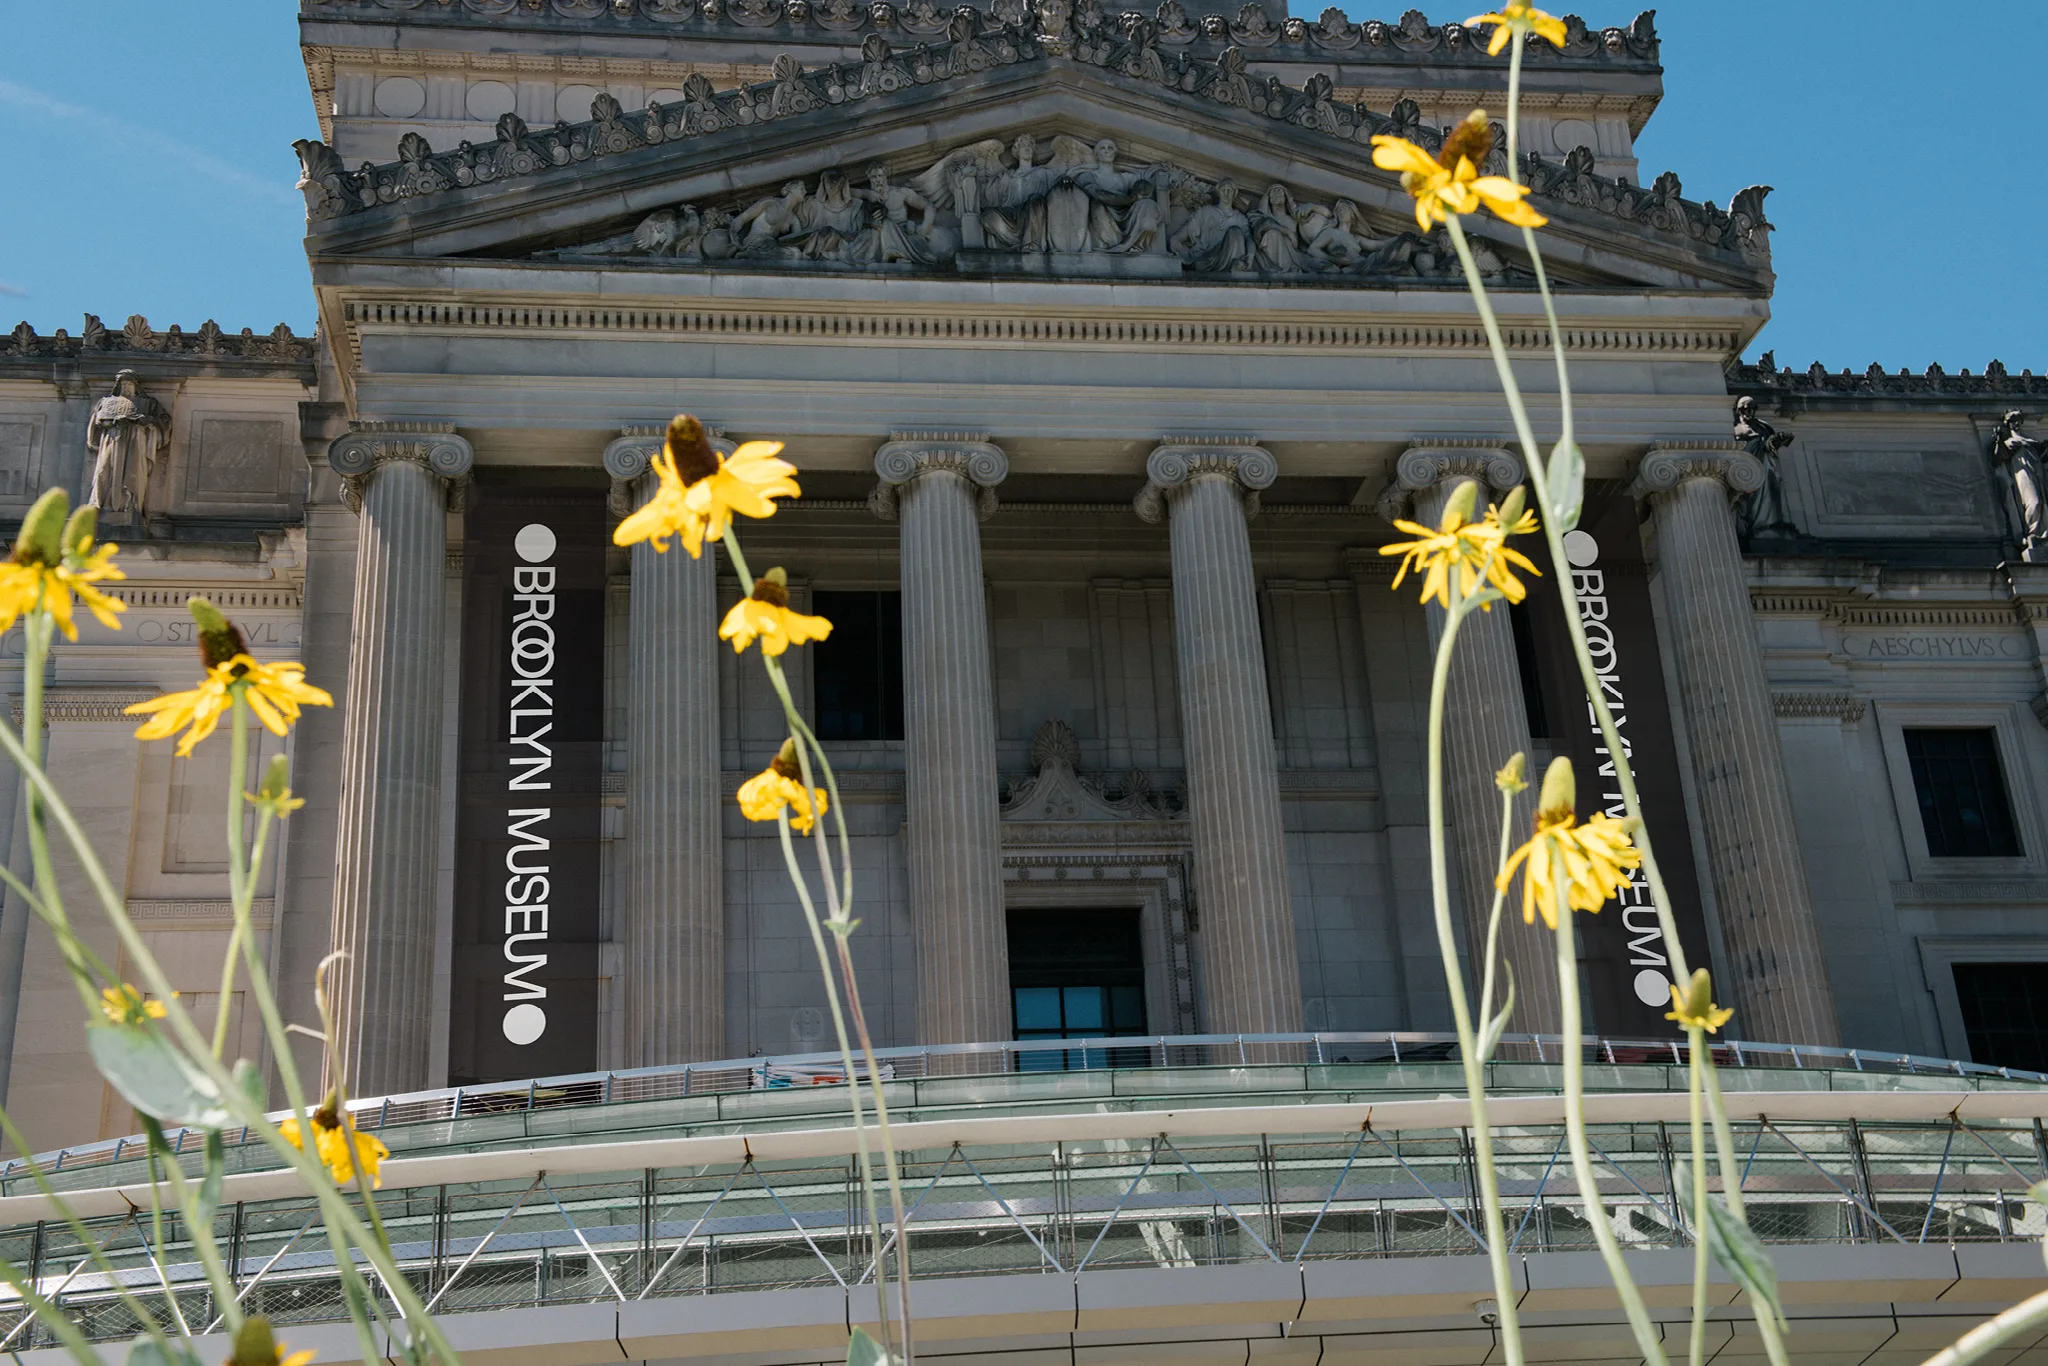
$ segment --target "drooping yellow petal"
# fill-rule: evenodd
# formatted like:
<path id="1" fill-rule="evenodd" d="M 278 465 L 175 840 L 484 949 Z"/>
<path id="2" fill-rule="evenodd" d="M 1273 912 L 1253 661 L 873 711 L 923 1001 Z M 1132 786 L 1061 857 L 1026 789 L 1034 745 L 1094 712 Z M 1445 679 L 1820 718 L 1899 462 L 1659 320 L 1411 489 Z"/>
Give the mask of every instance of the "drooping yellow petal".
<path id="1" fill-rule="evenodd" d="M 825 618 L 797 613 L 783 606 L 749 597 L 735 604 L 721 623 L 719 636 L 732 641 L 735 653 L 743 652 L 758 636 L 764 655 L 779 656 L 791 645 L 826 638 L 832 629 L 832 623 Z"/>
<path id="2" fill-rule="evenodd" d="M 1372 138 L 1374 164 L 1382 169 L 1411 173 L 1420 176 L 1432 176 L 1446 171 L 1427 150 L 1408 140 L 1392 135 L 1382 134 Z"/>
<path id="3" fill-rule="evenodd" d="M 1505 177 L 1489 176 L 1473 180 L 1470 187 L 1476 197 L 1503 220 L 1521 226 L 1537 227 L 1546 224 L 1548 220 L 1525 202 L 1530 189 Z"/>
<path id="4" fill-rule="evenodd" d="M 807 833 L 811 830 L 816 816 L 824 814 L 828 807 L 826 794 L 822 789 L 812 788 L 809 801 L 802 783 L 779 772 L 772 766 L 741 785 L 738 797 L 744 816 L 753 821 L 776 821 L 785 809 L 790 809 L 790 825 L 797 830 Z"/>

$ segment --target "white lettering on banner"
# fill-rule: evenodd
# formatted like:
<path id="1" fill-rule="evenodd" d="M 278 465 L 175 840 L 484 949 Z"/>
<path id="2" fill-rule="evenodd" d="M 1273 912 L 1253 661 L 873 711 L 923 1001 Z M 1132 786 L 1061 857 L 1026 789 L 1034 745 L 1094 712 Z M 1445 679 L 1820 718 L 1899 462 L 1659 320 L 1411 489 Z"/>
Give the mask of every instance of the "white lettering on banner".
<path id="1" fill-rule="evenodd" d="M 553 683 L 556 568 L 549 563 L 558 542 L 550 527 L 535 522 L 520 529 L 513 546 L 524 563 L 513 568 L 513 613 L 508 655 L 513 677 L 506 732 L 510 747 L 507 792 L 549 790 L 553 753 L 544 740 L 553 731 Z M 505 1038 L 516 1045 L 533 1044 L 544 1034 L 548 1017 L 537 1001 L 547 999 L 547 988 L 530 974 L 547 966 L 550 841 L 546 832 L 553 808 L 510 808 L 505 832 L 513 842 L 505 855 L 504 956 L 509 969 L 503 975 L 505 1011 L 501 1027 Z"/>
<path id="2" fill-rule="evenodd" d="M 1596 539 L 1582 530 L 1574 529 L 1563 538 L 1582 625 L 1596 673 L 1626 758 L 1633 759 L 1632 741 L 1627 729 L 1627 705 L 1618 668 L 1618 651 L 1611 626 L 1603 573 L 1597 566 L 1601 550 Z M 1630 870 L 1630 883 L 1617 896 L 1626 933 L 1630 964 L 1639 969 L 1632 984 L 1636 996 L 1647 1006 L 1669 1005 L 1668 949 L 1643 869 Z M 1598 725 L 1597 714 L 1590 699 L 1587 704 L 1588 725 L 1595 735 L 1595 753 L 1604 758 L 1597 773 L 1610 781 L 1601 784 L 1601 809 L 1616 819 L 1626 819 L 1626 802 L 1618 787 L 1616 765 Z"/>

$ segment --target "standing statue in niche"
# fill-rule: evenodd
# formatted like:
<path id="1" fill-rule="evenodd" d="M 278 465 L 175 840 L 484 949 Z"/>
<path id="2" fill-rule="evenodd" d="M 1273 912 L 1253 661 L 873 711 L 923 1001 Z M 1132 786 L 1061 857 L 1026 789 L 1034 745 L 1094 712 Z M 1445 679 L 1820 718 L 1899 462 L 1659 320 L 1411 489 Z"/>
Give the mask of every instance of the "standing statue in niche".
<path id="1" fill-rule="evenodd" d="M 2020 559 L 2027 563 L 2048 562 L 2048 475 L 2044 475 L 2043 451 L 2048 441 L 2024 436 L 2019 430 L 2023 415 L 2017 409 L 2003 414 L 1994 433 L 1992 452 L 1994 464 L 2004 481 L 2009 495 L 2008 516 L 2020 548 Z"/>
<path id="2" fill-rule="evenodd" d="M 169 436 L 170 416 L 160 403 L 142 392 L 136 372 L 122 369 L 115 379 L 113 392 L 96 403 L 88 419 L 87 442 L 95 457 L 88 504 L 98 509 L 102 518 L 135 519 L 143 515 L 150 477 L 158 455 Z"/>
<path id="3" fill-rule="evenodd" d="M 1757 415 L 1755 399 L 1744 396 L 1736 402 L 1733 435 L 1764 468 L 1763 484 L 1754 492 L 1744 495 L 1737 508 L 1737 516 L 1745 537 L 1797 535 L 1797 528 L 1790 519 L 1777 452 L 1794 439 L 1791 435 L 1779 433 L 1774 426 Z"/>

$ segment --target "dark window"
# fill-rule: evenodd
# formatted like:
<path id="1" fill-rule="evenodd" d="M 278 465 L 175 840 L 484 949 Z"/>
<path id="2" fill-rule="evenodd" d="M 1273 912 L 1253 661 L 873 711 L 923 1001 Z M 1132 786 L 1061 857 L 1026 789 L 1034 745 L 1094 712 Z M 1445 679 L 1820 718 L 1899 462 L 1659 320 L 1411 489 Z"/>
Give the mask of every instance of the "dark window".
<path id="1" fill-rule="evenodd" d="M 1008 917 L 1015 1037 L 1021 1039 L 1135 1037 L 1146 1033 L 1139 911 L 1127 909 L 1012 910 Z M 1024 1056 L 1020 1070 L 1062 1070 L 1070 1068 L 1134 1065 L 1143 1061 L 1143 1050 L 1054 1050 Z"/>
<path id="2" fill-rule="evenodd" d="M 1551 738 L 1553 733 L 1550 728 L 1544 701 L 1532 615 L 1526 603 L 1510 603 L 1508 609 L 1515 646 L 1521 686 L 1529 725 L 1529 733 L 1532 738 Z"/>
<path id="3" fill-rule="evenodd" d="M 2010 810 L 1992 729 L 1905 729 L 1903 735 L 1930 855 L 1937 857 L 2013 857 L 2021 853 Z"/>
<path id="4" fill-rule="evenodd" d="M 2048 1073 L 2048 963 L 2010 962 L 1981 964 L 1954 964 L 1953 972 L 1972 1062 Z"/>
<path id="5" fill-rule="evenodd" d="M 900 593 L 888 592 L 819 592 L 813 593 L 811 611 L 833 622 L 831 635 L 813 646 L 815 728 L 823 741 L 901 740 L 903 736 L 903 695 Z"/>

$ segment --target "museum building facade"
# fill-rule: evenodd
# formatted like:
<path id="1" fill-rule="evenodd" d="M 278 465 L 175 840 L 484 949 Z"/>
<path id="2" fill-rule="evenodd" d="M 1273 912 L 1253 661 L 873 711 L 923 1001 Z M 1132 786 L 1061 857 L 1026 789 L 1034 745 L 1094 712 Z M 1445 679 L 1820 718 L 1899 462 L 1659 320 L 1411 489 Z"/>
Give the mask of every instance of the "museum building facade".
<path id="1" fill-rule="evenodd" d="M 327 954 L 358 1093 L 827 1048 L 822 984 L 772 828 L 742 819 L 733 792 L 780 744 L 780 706 L 715 631 L 739 587 L 724 557 L 611 546 L 672 414 L 697 414 L 723 442 L 784 440 L 805 496 L 740 529 L 753 567 L 785 566 L 794 605 L 832 619 L 832 638 L 786 656 L 794 689 L 837 764 L 854 846 L 858 961 L 879 1043 L 1444 1028 L 1449 1018 L 1430 913 L 1422 750 L 1434 621 L 1380 553 L 1398 517 L 1433 518 L 1461 481 L 1504 495 L 1525 473 L 1457 260 L 1368 153 L 1380 131 L 1433 143 L 1475 104 L 1499 114 L 1507 67 L 1459 24 L 1354 22 L 1166 1 L 1155 11 L 801 0 L 303 0 L 302 44 L 322 137 L 299 143 L 318 336 L 127 325 L 0 337 L 0 502 L 19 512 L 49 484 L 97 495 L 128 572 L 120 632 L 85 623 L 49 677 L 49 754 L 156 954 L 254 1057 L 261 1031 L 213 981 L 230 920 L 218 804 L 227 757 L 139 743 L 121 708 L 192 677 L 187 594 L 212 595 L 266 659 L 296 658 L 337 697 L 284 740 L 302 796 L 257 903 L 264 950 L 287 1000 L 305 1002 Z M 1624 726 L 1692 959 L 1712 963 L 1744 1037 L 2040 1066 L 2048 1044 L 2021 1004 L 2048 951 L 2048 556 L 2037 429 L 2048 381 L 2028 373 L 1828 373 L 1739 360 L 1768 318 L 1773 277 L 1762 186 L 1715 206 L 1639 174 L 1632 146 L 1663 93 L 1650 16 L 1528 50 L 1523 144 L 1572 370 L 1590 491 L 1568 558 L 1610 698 Z M 1458 919 L 1483 926 L 1498 830 L 1492 772 L 1513 752 L 1575 758 L 1584 811 L 1615 803 L 1551 595 L 1465 628 L 1448 735 Z M 0 922 L 0 1042 L 9 1104 L 40 1148 L 131 1131 L 126 1108 L 95 1089 L 53 946 L 14 897 Z M 1599 1032 L 1661 1038 L 1668 948 L 1636 891 L 1589 924 L 1583 968 Z M 1559 420 L 1541 305 L 1519 233 L 1483 218 L 1467 226 L 1546 440 Z M 1507 935 L 1523 1031 L 1555 1029 L 1546 940 L 1518 924 Z M 0 797 L 15 870 L 27 869 L 18 790 Z"/>

